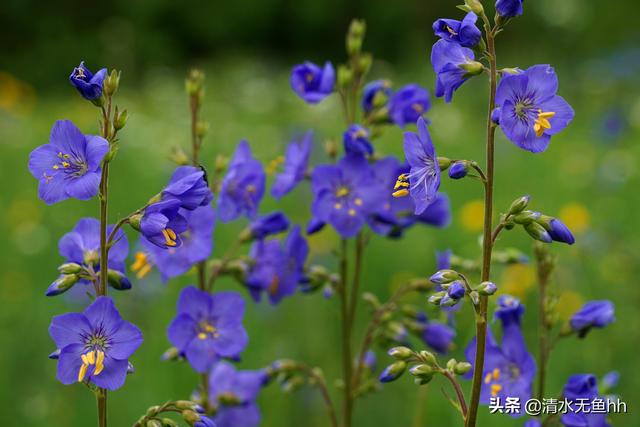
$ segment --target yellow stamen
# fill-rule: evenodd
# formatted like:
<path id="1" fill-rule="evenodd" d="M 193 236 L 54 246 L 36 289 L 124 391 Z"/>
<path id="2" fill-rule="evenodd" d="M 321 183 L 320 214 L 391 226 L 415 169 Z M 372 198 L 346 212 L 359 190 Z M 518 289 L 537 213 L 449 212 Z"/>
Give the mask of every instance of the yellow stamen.
<path id="1" fill-rule="evenodd" d="M 216 328 L 213 326 L 209 324 L 208 323 L 205 327 L 205 330 L 210 333 L 212 333 L 216 331 Z"/>
<path id="2" fill-rule="evenodd" d="M 352 216 L 356 216 L 356 212 L 355 209 L 349 209 L 348 212 L 349 215 Z"/>
<path id="3" fill-rule="evenodd" d="M 552 118 L 557 113 L 553 112 L 543 112 L 542 110 L 538 110 L 538 115 L 534 123 L 533 128 L 536 133 L 536 137 L 541 137 L 547 129 L 551 129 L 551 124 L 548 119 Z"/>
<path id="4" fill-rule="evenodd" d="M 66 168 L 70 167 L 70 163 L 69 163 L 65 161 L 61 162 L 61 163 L 64 168 Z"/>
<path id="5" fill-rule="evenodd" d="M 132 271 L 136 272 L 136 278 L 140 279 L 144 278 L 152 269 L 152 265 L 149 261 L 146 253 L 140 251 L 135 254 L 135 260 L 131 267 Z"/>
<path id="6" fill-rule="evenodd" d="M 205 340 L 207 338 L 207 334 L 203 332 L 201 332 L 198 334 L 198 338 L 201 340 Z"/>
<path id="7" fill-rule="evenodd" d="M 491 385 L 491 393 L 492 397 L 495 397 L 502 389 L 502 385 L 496 383 Z"/>
<path id="8" fill-rule="evenodd" d="M 492 378 L 492 375 L 493 374 L 489 373 L 485 376 L 484 381 L 485 384 L 489 384 L 491 382 Z"/>
<path id="9" fill-rule="evenodd" d="M 354 202 L 356 205 L 357 206 L 362 206 L 363 204 L 363 203 L 362 199 L 358 198 L 356 198 Z"/>
<path id="10" fill-rule="evenodd" d="M 83 363 L 80 368 L 78 375 L 78 382 L 82 382 L 84 379 L 85 378 L 88 366 L 88 365 Z"/>
<path id="11" fill-rule="evenodd" d="M 95 364 L 96 366 L 93 375 L 96 376 L 100 374 L 103 371 L 104 367 L 104 361 L 105 355 L 103 351 L 97 351 L 97 356 Z"/>
<path id="12" fill-rule="evenodd" d="M 335 209 L 338 210 L 342 208 L 342 204 L 340 203 L 335 203 L 334 206 Z"/>
<path id="13" fill-rule="evenodd" d="M 500 377 L 500 370 L 498 368 L 494 368 L 494 370 L 492 372 L 493 379 L 497 381 Z"/>
<path id="14" fill-rule="evenodd" d="M 59 166 L 58 165 L 54 165 L 53 168 L 54 170 L 58 170 L 59 168 Z"/>
<path id="15" fill-rule="evenodd" d="M 405 188 L 410 186 L 411 185 L 407 182 L 405 181 L 401 181 L 397 180 L 394 186 L 394 190 L 396 190 L 399 188 L 403 187 Z"/>
<path id="16" fill-rule="evenodd" d="M 81 354 L 81 359 L 83 363 L 84 364 L 88 365 L 89 364 L 88 357 L 86 354 Z"/>
<path id="17" fill-rule="evenodd" d="M 167 228 L 162 230 L 162 233 L 165 238 L 165 244 L 168 246 L 173 247 L 177 246 L 177 245 L 176 241 L 177 237 L 176 233 L 171 229 Z"/>
<path id="18" fill-rule="evenodd" d="M 343 186 L 339 188 L 338 189 L 336 192 L 336 196 L 339 197 L 343 197 L 348 195 L 349 193 L 349 189 L 346 187 Z"/>
<path id="19" fill-rule="evenodd" d="M 450 34 L 454 36 L 458 34 L 450 27 L 451 26 L 445 25 L 446 29 Z"/>
<path id="20" fill-rule="evenodd" d="M 95 352 L 93 351 L 89 351 L 91 352 L 86 353 L 86 358 L 88 362 L 89 365 L 93 365 L 95 362 Z M 84 362 L 84 359 L 83 360 Z"/>
<path id="21" fill-rule="evenodd" d="M 401 189 L 392 193 L 392 196 L 396 198 L 404 197 L 408 195 L 409 195 L 409 190 L 405 189 Z"/>

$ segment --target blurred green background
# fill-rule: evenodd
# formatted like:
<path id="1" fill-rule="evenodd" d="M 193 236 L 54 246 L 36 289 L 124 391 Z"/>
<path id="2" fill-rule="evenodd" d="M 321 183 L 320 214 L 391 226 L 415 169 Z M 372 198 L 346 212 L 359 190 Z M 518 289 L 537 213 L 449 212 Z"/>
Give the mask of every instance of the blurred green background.
<path id="1" fill-rule="evenodd" d="M 203 162 L 211 166 L 217 153 L 230 154 L 240 139 L 247 138 L 259 159 L 267 162 L 281 153 L 292 134 L 310 128 L 316 129 L 316 142 L 340 136 L 344 126 L 336 96 L 317 106 L 307 106 L 288 89 L 289 67 L 306 59 L 344 61 L 343 37 L 351 17 L 365 18 L 369 28 L 364 48 L 376 56 L 370 78 L 389 77 L 396 87 L 413 81 L 433 90 L 435 79 L 428 60 L 434 18 L 461 16 L 449 0 L 356 1 L 270 0 L 232 2 L 123 0 L 93 5 L 64 1 L 44 2 L 4 0 L 0 6 L 0 206 L 0 231 L 3 241 L 0 263 L 0 378 L 1 424 L 8 426 L 85 426 L 94 424 L 94 398 L 82 386 L 61 386 L 55 379 L 55 363 L 45 358 L 54 348 L 46 330 L 52 315 L 82 308 L 65 298 L 44 298 L 44 290 L 56 276 L 58 239 L 83 216 L 97 216 L 97 202 L 66 201 L 48 208 L 37 197 L 36 184 L 26 167 L 29 152 L 46 141 L 54 120 L 69 118 L 87 133 L 97 132 L 97 109 L 80 99 L 66 78 L 81 59 L 93 70 L 103 66 L 123 70 L 118 105 L 131 111 L 129 123 L 123 132 L 120 154 L 112 167 L 111 221 L 139 206 L 166 183 L 173 167 L 167 158 L 172 146 L 189 147 L 189 113 L 182 82 L 188 68 L 202 66 L 207 76 L 203 117 L 212 124 L 204 145 Z M 618 321 L 603 331 L 597 329 L 584 340 L 568 339 L 560 343 L 550 362 L 549 397 L 557 395 L 570 374 L 589 372 L 601 376 L 614 368 L 622 374 L 617 391 L 629 406 L 629 414 L 611 417 L 616 426 L 640 425 L 636 343 L 640 336 L 638 272 L 640 253 L 637 211 L 640 105 L 637 76 L 640 71 L 637 17 L 640 7 L 635 1 L 538 0 L 525 2 L 525 13 L 498 38 L 499 65 L 526 67 L 536 63 L 553 63 L 560 77 L 560 92 L 576 109 L 575 122 L 554 139 L 545 154 L 535 155 L 515 148 L 498 130 L 496 207 L 503 210 L 517 195 L 532 194 L 535 208 L 560 217 L 576 232 L 575 246 L 552 245 L 561 262 L 554 280 L 560 295 L 560 315 L 566 318 L 587 299 L 612 299 Z M 194 281 L 193 275 L 162 285 L 157 274 L 135 283 L 131 293 L 113 293 L 124 316 L 141 327 L 146 340 L 132 360 L 137 370 L 122 389 L 110 396 L 111 426 L 130 426 L 149 406 L 173 398 L 187 398 L 198 378 L 187 365 L 160 362 L 160 355 L 168 346 L 165 329 L 173 315 L 176 298 L 182 286 Z M 257 369 L 277 358 L 292 357 L 323 368 L 330 384 L 339 376 L 339 314 L 336 300 L 325 300 L 319 295 L 296 295 L 276 307 L 249 302 L 246 320 L 251 339 L 240 366 Z M 445 230 L 416 227 L 401 242 L 375 238 L 367 251 L 363 288 L 384 298 L 404 280 L 415 275 L 427 276 L 434 271 L 434 251 L 451 247 L 462 256 L 477 258 L 481 216 L 480 188 L 474 181 L 446 182 L 442 186 L 452 200 L 453 224 Z M 408 377 L 359 402 L 355 425 L 457 426 L 454 410 L 444 403 L 440 389 L 449 386 L 437 378 L 421 395 Z M 478 78 L 462 87 L 449 106 L 437 99 L 428 115 L 438 154 L 454 158 L 482 159 L 487 83 Z M 311 389 L 287 396 L 272 384 L 259 397 L 264 426 L 327 426 L 319 394 Z M 524 322 L 529 349 L 537 354 L 537 300 L 532 266 L 497 268 L 493 276 L 501 289 L 523 298 L 528 307 Z M 284 208 L 295 222 L 304 223 L 308 217 L 309 190 L 303 186 L 279 203 L 266 198 L 261 211 Z M 335 265 L 331 232 L 311 238 L 313 262 Z M 243 225 L 242 221 L 216 228 L 215 256 L 220 256 Z M 382 153 L 401 155 L 401 130 L 390 127 L 376 147 Z M 458 320 L 457 358 L 473 334 L 472 318 L 465 309 Z M 530 252 L 530 239 L 522 233 L 506 233 L 499 244 Z M 524 421 L 492 415 L 483 407 L 480 425 L 519 426 Z M 358 331 L 362 330 L 368 313 L 362 308 L 358 314 Z M 220 281 L 219 288 L 238 288 L 232 281 Z M 314 159 L 324 160 L 320 144 L 316 144 Z M 389 359 L 379 350 L 380 366 Z"/>

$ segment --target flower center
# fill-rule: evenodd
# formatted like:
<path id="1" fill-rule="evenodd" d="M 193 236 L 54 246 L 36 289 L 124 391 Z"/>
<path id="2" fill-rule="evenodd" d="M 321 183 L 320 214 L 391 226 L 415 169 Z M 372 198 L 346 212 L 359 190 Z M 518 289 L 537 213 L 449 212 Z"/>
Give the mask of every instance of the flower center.
<path id="1" fill-rule="evenodd" d="M 396 198 L 404 197 L 409 195 L 409 178 L 408 174 L 402 173 L 404 174 L 399 175 L 396 182 L 394 186 L 394 191 L 391 195 Z"/>
<path id="2" fill-rule="evenodd" d="M 539 138 L 543 135 L 546 130 L 551 129 L 551 124 L 548 119 L 552 118 L 556 113 L 554 112 L 543 112 L 542 110 L 538 110 L 538 115 L 534 123 L 533 128 Z"/>
<path id="3" fill-rule="evenodd" d="M 76 67 L 74 70 L 74 77 L 78 79 L 85 80 L 87 76 L 83 73 L 85 72 L 83 68 L 79 67 Z"/>
<path id="4" fill-rule="evenodd" d="M 134 257 L 135 261 L 131 266 L 131 270 L 136 273 L 136 278 L 140 279 L 144 278 L 152 269 L 152 265 L 148 258 L 147 254 L 139 250 Z"/>
<path id="5" fill-rule="evenodd" d="M 210 337 L 215 339 L 219 337 L 219 333 L 216 327 L 209 322 L 205 321 L 200 323 L 199 328 L 199 332 L 197 336 L 199 340 L 204 340 Z"/>
<path id="6" fill-rule="evenodd" d="M 73 156 L 60 152 L 57 155 L 59 159 L 59 163 L 54 164 L 52 168 L 57 171 L 61 170 L 71 177 L 77 178 L 83 176 L 87 172 L 88 168 L 87 162 L 77 156 Z"/>
<path id="7" fill-rule="evenodd" d="M 350 192 L 349 188 L 345 186 L 340 186 L 337 190 L 335 194 L 338 197 L 346 197 Z"/>
<path id="8" fill-rule="evenodd" d="M 449 25 L 445 25 L 445 29 L 448 31 L 451 36 L 456 36 L 457 34 Z"/>
<path id="9" fill-rule="evenodd" d="M 162 233 L 165 239 L 165 244 L 170 247 L 174 247 L 177 246 L 177 236 L 175 232 L 170 228 L 166 228 L 162 230 Z"/>

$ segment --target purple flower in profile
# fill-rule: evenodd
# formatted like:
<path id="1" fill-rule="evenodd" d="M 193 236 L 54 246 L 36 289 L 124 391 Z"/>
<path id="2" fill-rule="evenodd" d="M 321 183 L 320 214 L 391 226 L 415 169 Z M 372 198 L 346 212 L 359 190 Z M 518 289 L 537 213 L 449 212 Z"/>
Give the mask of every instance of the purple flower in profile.
<path id="1" fill-rule="evenodd" d="M 482 65 L 476 62 L 474 52 L 470 49 L 463 47 L 456 43 L 450 42 L 443 39 L 436 42 L 433 46 L 431 54 L 431 61 L 434 71 L 437 76 L 435 93 L 436 97 L 444 97 L 447 103 L 451 102 L 454 92 L 475 73 L 482 70 Z"/>
<path id="2" fill-rule="evenodd" d="M 246 347 L 248 340 L 248 335 L 242 324 L 245 306 L 245 302 L 237 292 L 220 292 L 213 294 L 200 290 L 190 285 L 181 292 L 177 306 L 177 314 L 168 329 L 168 337 L 170 341 L 187 360 L 194 369 L 201 373 L 207 372 L 220 357 L 236 357 Z"/>
<path id="3" fill-rule="evenodd" d="M 450 19 L 439 19 L 434 22 L 433 29 L 436 36 L 448 41 L 457 43 L 465 47 L 472 47 L 479 43 L 482 34 L 476 25 L 477 17 L 476 13 L 469 11 L 462 21 Z"/>
<path id="4" fill-rule="evenodd" d="M 216 414 L 213 419 L 218 427 L 256 427 L 260 422 L 260 411 L 256 403 L 256 399 L 267 378 L 266 372 L 260 370 L 252 371 L 237 371 L 231 363 L 220 361 L 214 365 L 209 375 L 209 402 L 211 406 L 217 408 Z"/>
<path id="5" fill-rule="evenodd" d="M 377 80 L 367 84 L 363 90 L 362 103 L 362 107 L 365 113 L 369 113 L 375 109 L 381 107 L 380 103 L 384 102 L 385 105 L 388 101 L 388 99 L 392 94 L 390 82 L 386 80 Z"/>
<path id="6" fill-rule="evenodd" d="M 278 199 L 288 193 L 300 182 L 305 178 L 312 147 L 313 135 L 313 131 L 307 131 L 299 142 L 294 141 L 289 144 L 286 150 L 283 171 L 277 174 L 271 188 L 271 193 L 274 198 Z"/>
<path id="7" fill-rule="evenodd" d="M 215 226 L 215 210 L 210 204 L 191 211 L 180 209 L 179 214 L 183 216 L 187 225 L 186 230 L 180 235 L 181 245 L 174 247 L 160 247 L 146 239 L 140 239 L 144 250 L 136 253 L 135 262 L 131 267 L 139 279 L 144 278 L 151 270 L 153 266 L 157 267 L 163 281 L 182 275 L 191 269 L 194 265 L 207 259 L 213 250 L 213 233 Z"/>
<path id="8" fill-rule="evenodd" d="M 289 221 L 285 214 L 278 211 L 260 217 L 250 223 L 248 227 L 248 234 L 251 239 L 263 239 L 268 236 L 279 233 L 288 229 L 289 227 Z"/>
<path id="9" fill-rule="evenodd" d="M 209 205 L 214 198 L 208 185 L 206 175 L 204 170 L 200 168 L 192 166 L 179 166 L 174 172 L 169 183 L 162 192 L 162 196 L 163 200 L 174 199 L 179 200 L 182 208 L 189 210 L 193 210 L 201 206 Z"/>
<path id="10" fill-rule="evenodd" d="M 277 304 L 285 297 L 294 294 L 298 284 L 303 278 L 303 269 L 308 253 L 308 244 L 301 234 L 299 226 L 294 226 L 283 243 L 278 240 L 259 241 L 255 242 L 251 249 L 250 256 L 254 263 L 247 275 L 246 284 L 255 301 L 260 301 L 262 293 L 266 292 L 271 304 Z"/>
<path id="11" fill-rule="evenodd" d="M 418 133 L 409 132 L 405 132 L 404 137 L 404 150 L 407 161 L 410 167 L 409 174 L 401 174 L 396 185 L 401 189 L 394 193 L 394 196 L 399 197 L 411 195 L 415 205 L 415 214 L 418 215 L 424 212 L 427 207 L 433 202 L 435 198 L 440 185 L 440 170 L 432 141 L 428 131 L 426 123 L 422 117 L 417 121 Z"/>
<path id="12" fill-rule="evenodd" d="M 497 13 L 501 16 L 507 18 L 512 18 L 523 14 L 523 4 L 524 0 L 497 0 L 495 5 Z"/>
<path id="13" fill-rule="evenodd" d="M 92 218 L 81 218 L 70 232 L 62 236 L 58 244 L 60 254 L 65 258 L 65 262 L 78 264 L 97 273 L 100 271 L 100 225 L 99 220 Z M 114 237 L 114 243 L 109 250 L 108 259 L 108 268 L 124 274 L 125 270 L 125 261 L 127 257 L 129 249 L 127 237 L 123 230 L 119 230 Z M 56 285 L 58 281 L 56 281 L 47 289 L 47 296 L 52 296 L 57 295 L 68 290 L 69 288 L 60 289 Z M 130 282 L 124 278 L 126 286 L 119 288 L 121 290 L 131 288 Z M 107 226 L 107 235 L 113 230 L 113 225 Z M 86 279 L 82 279 L 78 282 L 84 284 L 89 283 Z"/>
<path id="14" fill-rule="evenodd" d="M 453 340 L 456 334 L 454 329 L 442 323 L 432 321 L 426 323 L 421 335 L 422 340 L 435 351 L 441 354 L 445 354 L 453 347 Z"/>
<path id="15" fill-rule="evenodd" d="M 606 300 L 599 301 L 591 301 L 585 304 L 580 310 L 573 314 L 570 320 L 570 325 L 573 330 L 577 332 L 580 337 L 584 337 L 590 329 L 594 327 L 599 328 L 603 328 L 614 321 L 615 321 L 615 312 L 613 302 Z"/>
<path id="16" fill-rule="evenodd" d="M 570 377 L 564 387 L 563 391 L 563 395 L 571 404 L 567 408 L 569 412 L 561 415 L 561 421 L 564 426 L 569 427 L 611 427 L 607 420 L 607 414 L 594 411 L 578 410 L 579 403 L 575 401 L 580 401 L 590 403 L 597 399 L 603 399 L 606 407 L 606 399 L 599 395 L 596 377 L 590 374 L 578 374 Z M 590 409 L 588 405 L 586 409 Z"/>
<path id="17" fill-rule="evenodd" d="M 548 65 L 535 65 L 521 73 L 504 76 L 501 80 L 496 93 L 496 104 L 500 109 L 500 115 L 499 119 L 500 127 L 508 138 L 516 145 L 521 148 L 535 153 L 544 151 L 547 147 L 552 136 L 560 132 L 570 123 L 574 116 L 574 112 L 570 105 L 560 96 L 556 95 L 558 88 L 558 80 L 553 68 Z"/>
<path id="18" fill-rule="evenodd" d="M 46 204 L 50 205 L 69 198 L 88 200 L 94 197 L 98 192 L 101 176 L 101 162 L 109 150 L 109 143 L 101 136 L 85 135 L 69 120 L 60 120 L 55 122 L 51 132 L 49 144 L 42 145 L 30 153 L 28 166 L 31 173 L 39 182 L 38 192 L 40 197 Z"/>
<path id="19" fill-rule="evenodd" d="M 363 126 L 353 123 L 343 135 L 343 141 L 345 153 L 349 154 L 372 155 L 374 150 L 369 138 L 369 131 Z"/>
<path id="20" fill-rule="evenodd" d="M 81 62 L 78 66 L 74 68 L 69 78 L 71 84 L 76 88 L 83 98 L 90 100 L 94 100 L 98 98 L 102 95 L 103 85 L 104 80 L 107 74 L 107 69 L 105 68 L 100 69 L 95 75 L 84 66 L 84 62 Z"/>
<path id="21" fill-rule="evenodd" d="M 145 208 L 140 220 L 139 225 L 135 225 L 140 231 L 143 237 L 151 243 L 163 249 L 179 247 L 182 243 L 182 239 L 180 235 L 187 230 L 188 225 L 186 220 L 180 212 L 181 201 L 177 199 L 168 199 L 151 204 Z"/>
<path id="22" fill-rule="evenodd" d="M 59 381 L 66 385 L 78 382 L 91 383 L 98 387 L 113 390 L 120 388 L 124 383 L 129 364 L 128 359 L 142 343 L 143 338 L 139 329 L 132 324 L 122 319 L 111 298 L 101 296 L 85 309 L 83 313 L 69 313 L 53 317 L 48 332 L 59 350 L 57 376 Z"/>
<path id="23" fill-rule="evenodd" d="M 536 368 L 535 360 L 528 351 L 521 331 L 520 322 L 524 310 L 517 299 L 509 297 L 499 302 L 500 307 L 495 316 L 501 320 L 503 332 L 501 345 L 498 346 L 490 330 L 487 333 L 487 338 L 485 354 L 485 362 L 483 372 L 483 382 L 480 399 L 481 404 L 489 404 L 492 397 L 499 397 L 503 402 L 507 397 L 518 398 L 523 402 L 531 397 L 532 384 L 535 376 Z M 475 359 L 475 337 L 465 350 L 465 356 L 472 365 Z M 521 411 L 510 415 L 514 417 L 522 416 L 525 412 Z M 473 373 L 469 372 L 466 376 L 471 377 Z"/>
<path id="24" fill-rule="evenodd" d="M 313 63 L 307 61 L 302 64 L 297 65 L 293 68 L 290 79 L 291 86 L 295 93 L 306 102 L 310 104 L 317 104 L 334 91 L 335 81 L 335 73 L 334 68 L 331 63 L 327 61 L 323 68 Z"/>
<path id="25" fill-rule="evenodd" d="M 238 146 L 231 161 L 226 175 L 223 181 L 218 199 L 218 211 L 220 220 L 225 223 L 236 219 L 241 215 L 245 215 L 250 218 L 254 217 L 256 213 L 260 202 L 263 196 L 266 176 L 261 163 L 257 160 L 253 158 L 248 142 L 242 141 Z"/>
<path id="26" fill-rule="evenodd" d="M 319 165 L 314 168 L 311 179 L 314 196 L 312 211 L 315 218 L 319 220 L 332 225 L 343 238 L 353 237 L 359 232 L 369 215 L 374 214 L 384 199 L 384 190 L 375 179 L 373 171 L 364 157 L 359 155 L 351 154 L 344 156 L 336 165 Z"/>
<path id="27" fill-rule="evenodd" d="M 425 114 L 431 107 L 430 99 L 428 90 L 416 84 L 408 84 L 393 93 L 389 101 L 389 115 L 392 121 L 398 126 L 403 127 L 409 123 L 414 123 Z"/>

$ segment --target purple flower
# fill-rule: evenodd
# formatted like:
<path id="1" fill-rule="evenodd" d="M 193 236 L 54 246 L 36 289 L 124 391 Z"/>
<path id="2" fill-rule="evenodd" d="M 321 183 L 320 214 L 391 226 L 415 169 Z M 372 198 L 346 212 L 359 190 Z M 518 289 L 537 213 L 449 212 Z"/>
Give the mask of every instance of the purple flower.
<path id="1" fill-rule="evenodd" d="M 436 97 L 444 97 L 447 103 L 451 102 L 454 92 L 475 73 L 482 70 L 481 64 L 475 62 L 475 56 L 473 51 L 458 44 L 443 39 L 436 42 L 433 46 L 431 54 L 431 61 L 434 71 L 437 76 L 435 93 Z"/>
<path id="2" fill-rule="evenodd" d="M 162 192 L 162 196 L 163 200 L 174 199 L 179 200 L 182 208 L 189 210 L 193 210 L 201 206 L 209 205 L 214 198 L 208 185 L 206 175 L 204 170 L 200 168 L 192 166 L 179 166 L 174 172 L 169 183 Z"/>
<path id="3" fill-rule="evenodd" d="M 51 132 L 49 144 L 43 145 L 32 151 L 29 158 L 29 170 L 34 177 L 39 180 L 39 196 L 46 204 L 50 205 L 69 198 L 76 198 L 82 200 L 88 200 L 94 197 L 98 192 L 101 176 L 101 162 L 109 150 L 109 143 L 102 137 L 83 134 L 69 119 L 55 122 Z"/>
<path id="4" fill-rule="evenodd" d="M 308 222 L 306 226 L 306 231 L 307 235 L 311 235 L 321 230 L 326 226 L 326 222 L 323 221 L 312 217 Z"/>
<path id="5" fill-rule="evenodd" d="M 501 16 L 507 18 L 512 18 L 523 14 L 523 4 L 524 0 L 497 0 L 495 5 L 497 13 Z"/>
<path id="6" fill-rule="evenodd" d="M 449 167 L 448 174 L 451 179 L 460 179 L 465 177 L 468 173 L 468 168 L 466 163 L 464 162 L 455 162 Z"/>
<path id="7" fill-rule="evenodd" d="M 277 174 L 271 188 L 271 193 L 274 198 L 278 199 L 288 193 L 300 182 L 305 178 L 312 147 L 313 135 L 313 131 L 308 131 L 299 142 L 294 141 L 289 144 L 287 148 L 284 163 L 283 171 Z"/>
<path id="8" fill-rule="evenodd" d="M 245 215 L 250 218 L 254 217 L 256 213 L 264 192 L 265 180 L 265 174 L 262 166 L 260 162 L 252 157 L 251 149 L 246 141 L 242 141 L 238 146 L 231 161 L 226 175 L 222 183 L 220 194 L 218 200 L 218 212 L 221 221 L 226 223 L 236 219 L 241 215 Z"/>
<path id="9" fill-rule="evenodd" d="M 77 68 L 76 66 L 69 77 L 71 83 L 86 100 L 94 100 L 98 98 L 102 95 L 103 85 L 104 80 L 107 74 L 107 69 L 105 68 L 100 69 L 94 76 L 84 65 L 82 61 Z"/>
<path id="10" fill-rule="evenodd" d="M 210 204 L 191 211 L 180 209 L 179 214 L 184 217 L 187 225 L 186 229 L 180 236 L 181 245 L 174 247 L 161 247 L 146 239 L 140 239 L 144 250 L 136 253 L 135 262 L 131 267 L 139 279 L 145 277 L 151 270 L 153 266 L 157 267 L 164 282 L 171 278 L 179 276 L 190 270 L 192 266 L 207 259 L 213 250 L 213 233 L 215 226 L 215 210 Z"/>
<path id="11" fill-rule="evenodd" d="M 392 121 L 398 126 L 403 127 L 409 123 L 414 123 L 425 114 L 431 107 L 428 90 L 416 84 L 408 84 L 392 94 L 389 103 L 389 114 Z"/>
<path id="12" fill-rule="evenodd" d="M 242 324 L 245 306 L 245 302 L 237 292 L 220 292 L 213 294 L 189 286 L 181 292 L 177 306 L 177 315 L 168 328 L 168 337 L 170 341 L 187 360 L 195 370 L 201 373 L 207 372 L 220 357 L 235 357 L 246 347 L 248 340 L 247 333 Z"/>
<path id="13" fill-rule="evenodd" d="M 396 186 L 402 189 L 395 192 L 393 196 L 400 197 L 405 196 L 410 193 L 415 205 L 415 214 L 418 215 L 424 212 L 427 207 L 434 201 L 440 184 L 440 170 L 432 141 L 428 131 L 426 123 L 421 117 L 417 123 L 419 133 L 405 132 L 404 137 L 404 150 L 407 161 L 410 166 L 410 170 L 408 174 L 402 174 L 398 179 Z"/>
<path id="14" fill-rule="evenodd" d="M 218 408 L 214 420 L 218 427 L 256 427 L 260 421 L 260 412 L 256 402 L 257 396 L 267 378 L 264 371 L 238 371 L 229 362 L 221 361 L 214 365 L 209 376 L 209 401 L 212 406 Z"/>
<path id="15" fill-rule="evenodd" d="M 58 244 L 60 254 L 65 258 L 65 262 L 78 264 L 86 268 L 91 268 L 97 274 L 100 270 L 100 225 L 99 220 L 92 218 L 83 218 L 78 221 L 73 230 L 61 237 Z M 127 257 L 129 249 L 128 242 L 126 235 L 121 229 L 115 235 L 114 243 L 109 250 L 108 259 L 108 268 L 122 273 L 125 273 L 125 261 Z M 57 281 L 47 289 L 47 296 L 54 296 L 66 291 L 69 287 L 62 290 L 55 286 Z M 113 230 L 113 225 L 107 226 L 107 235 Z M 121 290 L 130 288 L 131 284 L 126 280 L 125 286 Z M 86 285 L 88 281 L 83 279 L 78 282 Z"/>
<path id="16" fill-rule="evenodd" d="M 362 103 L 362 107 L 365 113 L 369 113 L 375 109 L 381 107 L 381 105 L 377 105 L 382 101 L 386 104 L 392 93 L 390 82 L 386 80 L 377 80 L 367 84 L 363 90 Z"/>
<path id="17" fill-rule="evenodd" d="M 372 350 L 368 350 L 365 354 L 364 361 L 363 359 L 364 365 L 365 367 L 372 373 L 376 371 L 377 363 L 377 358 L 375 352 Z"/>
<path id="18" fill-rule="evenodd" d="M 295 93 L 306 102 L 310 104 L 317 104 L 334 91 L 335 81 L 335 72 L 331 63 L 327 61 L 323 68 L 306 60 L 303 64 L 297 65 L 293 68 L 290 79 L 291 86 Z"/>
<path id="19" fill-rule="evenodd" d="M 457 43 L 465 47 L 472 47 L 479 43 L 481 36 L 481 31 L 476 27 L 477 15 L 473 12 L 468 12 L 462 21 L 450 19 L 439 19 L 434 22 L 433 29 L 436 36 L 448 41 Z"/>
<path id="20" fill-rule="evenodd" d="M 513 324 L 520 326 L 522 317 L 525 309 L 524 307 L 517 298 L 507 295 L 503 295 L 498 298 L 498 306 L 494 314 L 495 318 L 500 320 L 504 325 L 508 326 Z"/>
<path id="21" fill-rule="evenodd" d="M 452 348 L 454 336 L 456 335 L 455 330 L 444 324 L 433 321 L 426 323 L 421 336 L 424 342 L 435 351 L 441 354 L 445 354 Z"/>
<path id="22" fill-rule="evenodd" d="M 374 150 L 369 138 L 369 131 L 364 127 L 353 123 L 343 135 L 343 141 L 345 153 L 349 154 L 372 155 Z"/>
<path id="23" fill-rule="evenodd" d="M 102 296 L 97 299 L 81 313 L 69 313 L 53 317 L 48 331 L 60 352 L 58 358 L 57 379 L 64 384 L 72 384 L 76 382 L 87 382 L 108 390 L 119 389 L 124 383 L 129 363 L 128 359 L 143 342 L 142 335 L 138 328 L 122 319 L 111 298 Z"/>
<path id="24" fill-rule="evenodd" d="M 281 246 L 280 240 L 259 241 L 255 242 L 251 249 L 250 256 L 254 263 L 249 272 L 246 280 L 246 284 L 254 300 L 259 301 L 263 292 L 267 293 L 271 304 L 277 304 L 285 297 L 294 294 L 298 284 L 303 278 L 303 269 L 308 253 L 308 244 L 301 234 L 299 226 L 294 226 Z"/>
<path id="25" fill-rule="evenodd" d="M 487 338 L 485 354 L 485 362 L 483 372 L 483 383 L 480 399 L 481 404 L 489 404 L 492 397 L 499 397 L 503 401 L 508 397 L 514 397 L 524 401 L 531 397 L 532 384 L 535 376 L 536 368 L 535 360 L 527 349 L 519 322 L 522 311 L 519 303 L 515 298 L 509 297 L 513 300 L 509 303 L 505 302 L 500 304 L 500 309 L 495 314 L 501 321 L 503 333 L 501 346 L 498 346 L 490 330 L 487 333 Z M 475 359 L 475 337 L 465 350 L 465 355 L 468 361 L 473 364 Z M 518 417 L 524 414 L 524 410 L 511 415 L 514 417 Z M 472 372 L 468 372 L 468 377 L 472 377 Z"/>
<path id="26" fill-rule="evenodd" d="M 145 208 L 138 227 L 143 237 L 150 242 L 163 249 L 179 247 L 182 243 L 182 239 L 180 235 L 187 230 L 188 225 L 186 220 L 180 212 L 181 201 L 177 199 L 169 199 L 154 203 Z"/>
<path id="27" fill-rule="evenodd" d="M 611 323 L 615 320 L 615 312 L 613 302 L 606 300 L 602 300 L 600 301 L 591 301 L 587 303 L 577 312 L 571 317 L 570 322 L 571 328 L 575 331 L 577 331 L 580 337 L 584 337 L 591 327 L 602 328 Z"/>
<path id="28" fill-rule="evenodd" d="M 427 224 L 439 228 L 443 228 L 449 225 L 451 221 L 451 211 L 450 202 L 448 196 L 443 193 L 437 193 L 432 201 L 423 212 L 416 216 L 417 221 L 420 223 Z"/>
<path id="29" fill-rule="evenodd" d="M 251 222 L 248 228 L 251 238 L 256 239 L 263 239 L 267 236 L 285 231 L 289 228 L 289 221 L 285 214 L 278 211 L 262 216 Z"/>
<path id="30" fill-rule="evenodd" d="M 324 222 L 330 223 L 343 238 L 353 237 L 360 231 L 368 216 L 376 212 L 384 198 L 384 190 L 374 178 L 374 174 L 366 159 L 362 156 L 351 154 L 344 156 L 336 165 L 319 165 L 314 168 L 311 179 L 314 198 L 312 209 L 315 218 Z"/>
<path id="31" fill-rule="evenodd" d="M 552 136 L 560 132 L 570 123 L 574 116 L 574 111 L 564 99 L 556 94 L 558 87 L 558 80 L 553 68 L 548 65 L 536 65 L 519 74 L 504 76 L 501 80 L 496 93 L 496 104 L 500 109 L 499 123 L 501 128 L 507 137 L 516 145 L 521 148 L 535 153 L 544 151 L 547 147 Z"/>
<path id="32" fill-rule="evenodd" d="M 436 267 L 438 271 L 452 268 L 451 267 L 451 258 L 453 254 L 452 249 L 447 249 L 447 250 L 436 252 Z"/>
<path id="33" fill-rule="evenodd" d="M 567 427 L 611 427 L 606 419 L 608 414 L 594 412 L 586 413 L 586 411 L 577 410 L 578 405 L 577 400 L 590 402 L 597 398 L 604 399 L 606 404 L 606 398 L 602 398 L 599 394 L 596 377 L 590 374 L 579 374 L 570 376 L 563 390 L 563 396 L 573 405 L 568 405 L 568 413 L 562 414 L 561 419 L 562 424 Z"/>

